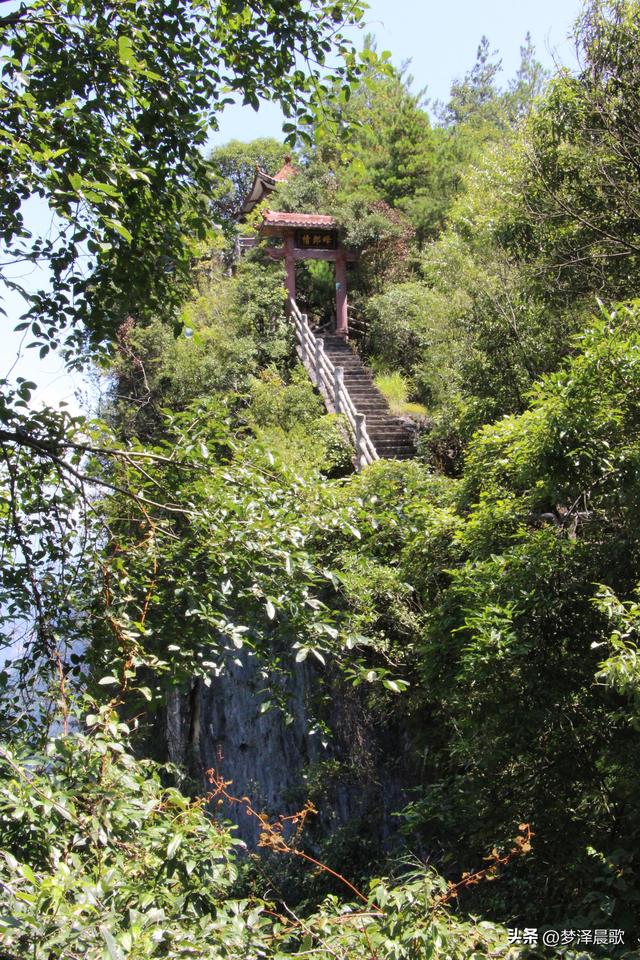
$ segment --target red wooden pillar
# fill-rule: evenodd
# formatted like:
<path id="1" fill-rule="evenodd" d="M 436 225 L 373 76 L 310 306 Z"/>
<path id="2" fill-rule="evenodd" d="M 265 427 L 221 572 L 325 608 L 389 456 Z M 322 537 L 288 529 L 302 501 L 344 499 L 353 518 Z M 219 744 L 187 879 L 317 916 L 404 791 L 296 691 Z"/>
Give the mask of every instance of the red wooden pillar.
<path id="1" fill-rule="evenodd" d="M 286 287 L 290 299 L 295 300 L 296 294 L 295 262 L 294 251 L 294 236 L 290 233 L 285 236 L 284 241 L 286 280 Z"/>
<path id="2" fill-rule="evenodd" d="M 346 260 L 344 252 L 341 247 L 337 253 L 335 264 L 336 306 L 336 335 L 347 337 L 348 334 L 348 313 Z"/>

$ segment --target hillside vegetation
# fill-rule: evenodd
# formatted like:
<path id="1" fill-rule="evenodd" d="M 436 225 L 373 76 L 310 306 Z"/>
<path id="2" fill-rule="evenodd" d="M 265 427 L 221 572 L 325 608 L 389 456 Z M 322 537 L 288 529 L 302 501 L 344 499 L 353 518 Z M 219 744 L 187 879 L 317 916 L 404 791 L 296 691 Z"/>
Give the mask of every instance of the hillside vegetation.
<path id="1" fill-rule="evenodd" d="M 205 50 L 180 43 L 180 83 L 199 81 L 201 101 L 231 78 L 249 103 L 270 83 L 291 117 L 288 146 L 269 140 L 232 143 L 201 156 L 202 127 L 190 120 L 192 162 L 182 141 L 183 87 L 166 107 L 171 177 L 155 201 L 139 199 L 163 173 L 163 133 L 148 117 L 155 83 L 147 31 L 110 48 L 100 7 L 65 11 L 70 26 L 125 86 L 105 112 L 120 123 L 118 171 L 101 169 L 112 148 L 92 126 L 91 151 L 75 182 L 53 147 L 61 91 L 42 83 L 42 49 L 61 70 L 42 4 L 29 20 L 0 20 L 14 56 L 4 72 L 8 97 L 20 57 L 31 63 L 32 102 L 18 96 L 20 110 L 40 110 L 40 155 L 19 153 L 23 130 L 17 121 L 6 241 L 16 258 L 28 241 L 19 205 L 28 197 L 47 196 L 61 226 L 61 247 L 32 245 L 26 259 L 51 258 L 53 291 L 32 299 L 23 328 L 41 350 L 65 350 L 71 364 L 90 359 L 103 387 L 99 419 L 28 407 L 33 384 L 3 385 L 0 438 L 3 546 L 0 597 L 7 660 L 0 682 L 0 960 L 150 960 L 154 958 L 441 960 L 481 957 L 637 957 L 640 824 L 640 5 L 634 0 L 590 0 L 575 29 L 580 69 L 546 76 L 527 40 L 516 78 L 500 88 L 496 56 L 483 38 L 476 62 L 431 119 L 409 76 L 368 40 L 359 56 L 334 31 L 342 5 L 316 3 L 315 36 L 300 6 L 256 5 L 255 21 L 230 2 L 209 28 L 223 52 L 216 66 Z M 268 207 L 335 215 L 344 242 L 360 255 L 348 278 L 361 351 L 397 410 L 415 418 L 422 432 L 414 461 L 378 461 L 356 474 L 341 417 L 328 414 L 298 360 L 286 311 L 283 271 L 260 247 L 234 260 L 239 208 L 258 161 L 273 173 L 291 148 L 298 174 L 279 186 Z M 201 713 L 218 705 L 226 678 L 242 686 L 241 721 L 272 733 L 257 746 L 266 766 L 278 763 L 275 739 L 298 744 L 286 809 L 272 809 L 224 777 L 226 759 Z M 282 62 L 291 39 L 341 54 L 345 67 L 296 92 L 295 61 Z M 301 267 L 298 294 L 312 320 L 327 321 L 334 278 L 324 263 Z M 83 113 L 105 77 L 84 77 L 68 94 L 69 148 L 82 158 Z M 190 6 L 176 16 L 174 39 L 200 23 Z M 537 928 L 537 943 L 508 936 L 513 929 Z M 550 947 L 541 942 L 547 929 L 572 933 Z M 93 274 L 78 266 L 86 248 L 94 259 Z"/>

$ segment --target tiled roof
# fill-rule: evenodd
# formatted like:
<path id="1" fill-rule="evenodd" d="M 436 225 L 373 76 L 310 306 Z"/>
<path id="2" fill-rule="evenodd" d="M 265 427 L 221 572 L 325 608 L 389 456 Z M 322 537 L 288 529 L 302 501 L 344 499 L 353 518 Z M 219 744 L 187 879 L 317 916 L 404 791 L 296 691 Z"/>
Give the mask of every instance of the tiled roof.
<path id="1" fill-rule="evenodd" d="M 269 174 L 257 165 L 256 166 L 256 178 L 260 181 L 272 186 L 275 185 L 275 177 Z"/>
<path id="2" fill-rule="evenodd" d="M 263 226 L 270 226 L 304 227 L 315 228 L 333 229 L 337 227 L 337 221 L 332 217 L 327 215 L 296 213 L 279 212 L 268 210 L 263 213 Z"/>
<path id="3" fill-rule="evenodd" d="M 297 168 L 290 162 L 290 158 L 287 158 L 282 168 L 273 176 L 273 180 L 279 182 L 285 182 L 297 174 Z"/>
<path id="4" fill-rule="evenodd" d="M 283 166 L 273 177 L 257 164 L 253 184 L 250 191 L 245 200 L 240 211 L 241 215 L 247 215 L 259 203 L 275 189 L 279 182 L 286 182 L 297 174 L 297 169 L 291 162 L 291 156 L 287 155 Z"/>

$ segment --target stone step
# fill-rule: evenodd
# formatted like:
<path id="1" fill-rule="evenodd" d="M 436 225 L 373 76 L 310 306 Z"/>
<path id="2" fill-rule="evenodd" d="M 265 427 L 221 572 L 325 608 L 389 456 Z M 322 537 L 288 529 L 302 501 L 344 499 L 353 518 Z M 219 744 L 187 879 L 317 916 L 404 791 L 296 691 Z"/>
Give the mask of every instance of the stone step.
<path id="1" fill-rule="evenodd" d="M 388 406 L 386 401 L 382 395 L 373 389 L 360 388 L 356 388 L 348 391 L 351 398 L 354 402 L 357 400 L 361 402 L 366 403 L 370 401 L 382 406 L 387 416 L 390 415 Z"/>
<path id="2" fill-rule="evenodd" d="M 399 427 L 409 434 L 410 432 L 404 423 L 391 417 L 387 414 L 372 414 L 367 417 L 367 424 L 371 423 L 376 426 L 382 426 Z"/>
<path id="3" fill-rule="evenodd" d="M 405 430 L 392 424 L 390 425 L 386 422 L 382 420 L 378 421 L 372 420 L 369 416 L 366 419 L 366 424 L 367 432 L 380 436 L 384 435 L 401 436 L 411 439 L 411 435 Z"/>
<path id="4" fill-rule="evenodd" d="M 373 390 L 364 388 L 357 388 L 348 391 L 351 398 L 356 404 L 357 407 L 357 401 L 362 401 L 366 402 L 368 400 L 379 402 L 384 404 L 388 414 L 388 408 L 382 396 Z"/>
<path id="5" fill-rule="evenodd" d="M 344 376 L 344 381 L 347 386 L 356 389 L 365 387 L 379 392 L 372 379 L 363 372 L 361 371 L 357 371 L 349 372 L 345 371 Z"/>
<path id="6" fill-rule="evenodd" d="M 414 447 L 413 443 L 410 438 L 406 437 L 407 436 L 374 435 L 367 431 L 374 445 L 379 444 L 385 446 L 399 446 Z"/>
<path id="7" fill-rule="evenodd" d="M 385 410 L 384 405 L 371 402 L 366 404 L 359 404 L 355 407 L 357 412 L 363 414 L 368 418 L 373 414 L 378 414 L 385 415 Z"/>
<path id="8" fill-rule="evenodd" d="M 415 455 L 415 451 L 393 451 L 376 451 L 380 459 L 412 459 Z"/>
<path id="9" fill-rule="evenodd" d="M 381 459 L 411 459 L 416 456 L 415 451 L 398 450 L 398 451 L 391 450 L 387 451 L 377 451 L 378 457 Z"/>
<path id="10" fill-rule="evenodd" d="M 395 435 L 401 435 L 410 437 L 411 435 L 404 425 L 394 423 L 384 419 L 378 420 L 367 418 L 367 427 L 380 433 L 389 433 Z"/>
<path id="11" fill-rule="evenodd" d="M 360 403 L 356 405 L 356 412 L 364 414 L 367 418 L 372 414 L 376 414 L 385 415 L 387 412 L 384 403 L 380 402 L 369 401 L 365 403 Z"/>
<path id="12" fill-rule="evenodd" d="M 364 413 L 368 416 L 371 415 L 375 419 L 384 419 L 384 423 L 388 423 L 388 409 L 383 401 L 375 397 L 361 397 L 356 400 L 351 394 L 351 399 L 356 408 L 356 412 Z"/>
<path id="13" fill-rule="evenodd" d="M 369 402 L 371 403 L 380 405 L 383 410 L 388 414 L 388 408 L 383 398 L 372 392 L 363 392 L 349 391 L 350 398 L 360 413 L 359 404 L 361 403 L 365 404 Z"/>
<path id="14" fill-rule="evenodd" d="M 410 448 L 379 448 L 374 446 L 376 452 L 379 457 L 384 459 L 401 458 L 408 458 L 415 457 L 416 451 Z"/>
<path id="15" fill-rule="evenodd" d="M 396 447 L 382 448 L 374 446 L 379 457 L 384 458 L 404 457 L 408 458 L 416 455 L 414 448 Z"/>
<path id="16" fill-rule="evenodd" d="M 414 449 L 413 444 L 406 438 L 388 438 L 376 437 L 369 434 L 369 437 L 377 450 L 396 448 L 401 448 L 404 450 Z"/>
<path id="17" fill-rule="evenodd" d="M 367 430 L 368 435 L 374 444 L 393 445 L 414 446 L 413 442 L 411 438 L 405 435 L 398 434 L 397 435 L 377 433 L 373 431 Z"/>
<path id="18" fill-rule="evenodd" d="M 329 333 L 323 335 L 321 330 L 315 334 L 322 338 L 324 351 L 335 367 L 342 368 L 345 387 L 358 414 L 364 414 L 367 432 L 380 458 L 401 460 L 410 459 L 415 456 L 416 448 L 412 433 L 408 430 L 405 422 L 391 412 L 387 401 L 375 385 L 372 372 L 364 363 L 351 344 L 343 338 Z"/>
<path id="19" fill-rule="evenodd" d="M 367 431 L 371 437 L 376 437 L 381 440 L 399 440 L 408 443 L 414 443 L 413 438 L 405 431 L 397 429 L 392 429 L 382 426 L 376 427 L 372 425 L 367 425 Z"/>
<path id="20" fill-rule="evenodd" d="M 364 404 L 370 403 L 380 408 L 382 412 L 389 416 L 389 411 L 387 403 L 382 396 L 370 391 L 366 393 L 356 393 L 349 391 L 351 399 L 355 402 L 357 401 Z"/>

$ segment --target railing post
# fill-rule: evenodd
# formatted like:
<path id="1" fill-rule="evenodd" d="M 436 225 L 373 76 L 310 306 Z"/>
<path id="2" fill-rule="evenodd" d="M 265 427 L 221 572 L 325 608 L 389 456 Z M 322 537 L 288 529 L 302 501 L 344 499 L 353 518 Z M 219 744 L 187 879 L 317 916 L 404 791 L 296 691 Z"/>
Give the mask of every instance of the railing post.
<path id="1" fill-rule="evenodd" d="M 301 323 L 300 338 L 303 362 L 308 361 L 307 348 L 307 337 L 306 337 L 308 321 L 307 314 L 301 314 Z"/>
<path id="2" fill-rule="evenodd" d="M 315 344 L 315 362 L 316 384 L 320 388 L 322 381 L 322 354 L 324 346 L 324 342 L 323 338 L 317 337 Z"/>
<path id="3" fill-rule="evenodd" d="M 334 391 L 334 407 L 336 415 L 342 413 L 341 393 L 343 389 L 344 368 L 335 366 L 334 369 L 333 383 Z"/>
<path id="4" fill-rule="evenodd" d="M 363 436 L 365 429 L 365 421 L 366 419 L 364 414 L 357 413 L 355 417 L 355 439 L 356 461 L 356 471 L 360 471 L 366 464 L 363 447 Z"/>

